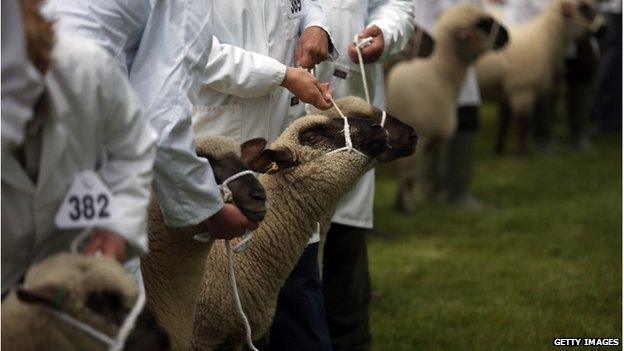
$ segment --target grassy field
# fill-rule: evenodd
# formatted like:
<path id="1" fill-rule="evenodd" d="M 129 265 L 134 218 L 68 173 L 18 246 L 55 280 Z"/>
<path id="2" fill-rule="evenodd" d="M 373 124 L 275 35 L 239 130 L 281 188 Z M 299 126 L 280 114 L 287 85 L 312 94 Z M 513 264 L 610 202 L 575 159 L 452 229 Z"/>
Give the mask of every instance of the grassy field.
<path id="1" fill-rule="evenodd" d="M 496 157 L 491 153 L 494 124 L 492 106 L 484 109 L 478 147 L 478 161 L 473 189 L 475 194 L 489 206 L 482 212 L 468 212 L 419 201 L 412 216 L 397 215 L 392 209 L 397 181 L 392 167 L 381 168 L 378 173 L 375 209 L 377 230 L 396 234 L 389 237 L 373 235 L 369 238 L 369 251 L 374 294 L 371 320 L 374 337 L 374 350 L 402 351 L 429 350 L 551 350 L 554 337 L 621 337 L 622 287 L 622 225 L 621 140 L 614 136 L 594 140 L 594 152 L 583 153 L 561 146 L 555 152 L 522 159 L 514 156 Z"/>

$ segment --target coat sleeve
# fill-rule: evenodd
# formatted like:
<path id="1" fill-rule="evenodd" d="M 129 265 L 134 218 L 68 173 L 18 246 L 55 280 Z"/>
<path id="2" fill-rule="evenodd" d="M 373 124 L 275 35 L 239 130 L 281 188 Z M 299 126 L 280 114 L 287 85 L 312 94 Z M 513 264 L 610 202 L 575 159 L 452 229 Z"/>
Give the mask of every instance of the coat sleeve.
<path id="1" fill-rule="evenodd" d="M 322 28 L 327 33 L 329 40 L 329 59 L 333 61 L 337 60 L 339 57 L 339 53 L 335 48 L 329 24 L 324 11 L 318 0 L 302 0 L 302 18 L 300 22 L 300 33 L 303 33 L 304 30 L 309 27 L 316 26 Z"/>
<path id="2" fill-rule="evenodd" d="M 409 41 L 414 29 L 413 8 L 413 2 L 410 0 L 371 0 L 369 3 L 369 20 L 367 26 L 375 25 L 380 28 L 383 34 L 385 47 L 382 55 L 382 59 L 401 51 Z"/>
<path id="3" fill-rule="evenodd" d="M 246 50 L 236 46 L 220 43 L 217 37 L 213 37 L 211 50 L 208 63 L 205 70 L 203 85 L 221 93 L 246 98 L 262 97 L 269 94 L 281 85 L 284 78 L 287 67 L 273 58 Z"/>
<path id="4" fill-rule="evenodd" d="M 147 208 L 150 197 L 150 185 L 152 178 L 152 168 L 154 163 L 156 134 L 143 114 L 141 102 L 129 83 L 124 73 L 110 61 L 110 67 L 101 70 L 99 79 L 97 99 L 98 108 L 103 114 L 99 120 L 106 155 L 104 163 L 99 170 L 100 175 L 113 194 L 118 216 L 114 224 L 107 227 L 121 235 L 135 248 L 144 253 L 147 249 Z"/>

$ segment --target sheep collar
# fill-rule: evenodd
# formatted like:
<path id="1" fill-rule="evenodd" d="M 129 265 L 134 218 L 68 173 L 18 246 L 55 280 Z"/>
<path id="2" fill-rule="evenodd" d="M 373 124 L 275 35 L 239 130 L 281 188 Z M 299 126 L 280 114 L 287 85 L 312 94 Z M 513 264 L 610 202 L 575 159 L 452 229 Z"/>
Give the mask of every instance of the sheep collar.
<path id="1" fill-rule="evenodd" d="M 343 119 L 344 123 L 344 127 L 343 131 L 345 139 L 345 146 L 341 148 L 330 151 L 324 155 L 331 155 L 343 151 L 353 151 L 362 156 L 368 159 L 369 157 L 360 151 L 353 147 L 353 144 L 351 138 L 350 127 L 348 119 L 340 109 L 332 98 L 332 103 L 340 115 Z"/>
<path id="2" fill-rule="evenodd" d="M 139 289 L 137 299 L 129 314 L 126 317 L 119 329 L 116 336 L 113 338 L 88 324 L 75 318 L 60 310 L 48 307 L 44 308 L 55 317 L 64 322 L 65 322 L 91 336 L 107 346 L 110 351 L 120 351 L 124 349 L 127 338 L 134 328 L 138 317 L 145 307 L 146 301 L 145 289 L 142 280 L 138 282 Z M 61 304 L 55 301 L 55 305 Z"/>

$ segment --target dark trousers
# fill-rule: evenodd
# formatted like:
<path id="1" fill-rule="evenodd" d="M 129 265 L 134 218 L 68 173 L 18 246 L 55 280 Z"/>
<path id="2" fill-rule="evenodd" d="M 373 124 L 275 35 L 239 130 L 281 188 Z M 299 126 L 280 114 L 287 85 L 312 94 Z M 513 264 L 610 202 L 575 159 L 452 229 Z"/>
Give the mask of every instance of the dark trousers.
<path id="1" fill-rule="evenodd" d="M 328 233 L 324 251 L 323 276 L 323 283 L 327 320 L 331 336 L 333 351 L 362 351 L 371 349 L 372 339 L 369 323 L 369 314 L 371 291 L 366 242 L 366 229 L 332 223 Z"/>
<path id="2" fill-rule="evenodd" d="M 270 351 L 331 351 L 331 344 L 325 316 L 322 285 L 320 278 L 318 260 L 318 243 L 308 245 L 279 293 L 276 312 L 271 329 L 268 341 Z"/>
<path id="3" fill-rule="evenodd" d="M 596 126 L 598 131 L 603 132 L 617 132 L 621 130 L 622 105 L 622 15 L 609 14 L 606 16 L 608 28 L 607 49 L 601 60 L 598 75 L 599 91 L 597 95 L 596 108 Z"/>

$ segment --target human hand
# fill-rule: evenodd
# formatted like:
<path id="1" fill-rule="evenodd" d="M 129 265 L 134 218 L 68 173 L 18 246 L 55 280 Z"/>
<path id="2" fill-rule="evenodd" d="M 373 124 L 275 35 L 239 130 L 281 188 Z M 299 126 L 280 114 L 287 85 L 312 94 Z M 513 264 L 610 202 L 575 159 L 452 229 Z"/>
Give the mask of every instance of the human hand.
<path id="1" fill-rule="evenodd" d="M 224 239 L 229 240 L 244 235 L 246 229 L 251 230 L 258 229 L 259 223 L 250 221 L 234 204 L 225 203 L 223 208 L 203 222 L 204 226 L 207 230 L 212 238 L 219 239 Z"/>
<path id="2" fill-rule="evenodd" d="M 84 249 L 83 253 L 86 255 L 94 255 L 99 252 L 106 256 L 113 258 L 120 262 L 123 262 L 126 252 L 126 240 L 119 234 L 113 231 L 106 229 L 96 229 L 92 234 Z"/>
<path id="3" fill-rule="evenodd" d="M 362 59 L 364 63 L 372 63 L 377 61 L 381 56 L 384 50 L 385 45 L 382 30 L 378 27 L 373 25 L 364 29 L 358 36 L 359 39 L 367 38 L 368 37 L 372 37 L 373 41 L 368 45 L 361 48 Z M 351 60 L 355 63 L 359 62 L 355 44 L 352 42 L 348 48 L 348 53 Z"/>
<path id="4" fill-rule="evenodd" d="M 331 91 L 327 85 L 318 83 L 315 77 L 308 71 L 302 68 L 298 68 L 288 67 L 283 81 L 281 85 L 287 89 L 304 102 L 314 105 L 317 108 L 321 110 L 326 110 L 332 107 L 331 98 Z"/>
<path id="5" fill-rule="evenodd" d="M 317 64 L 327 59 L 329 52 L 329 38 L 327 33 L 322 28 L 315 26 L 307 27 L 299 38 L 296 53 L 296 61 L 297 65 L 307 69 L 311 69 Z"/>

